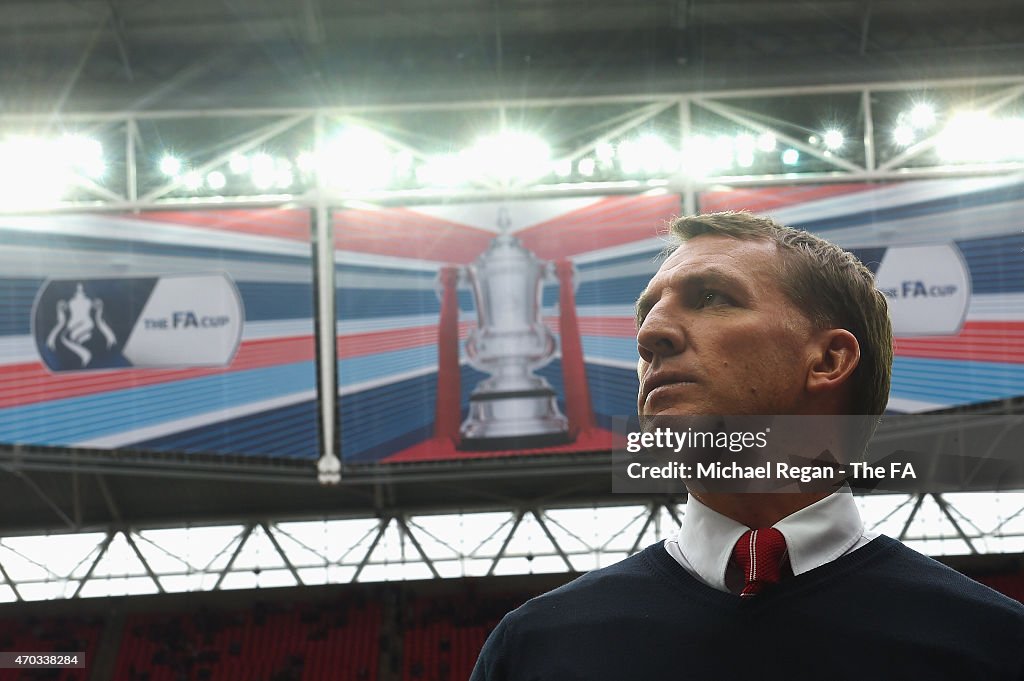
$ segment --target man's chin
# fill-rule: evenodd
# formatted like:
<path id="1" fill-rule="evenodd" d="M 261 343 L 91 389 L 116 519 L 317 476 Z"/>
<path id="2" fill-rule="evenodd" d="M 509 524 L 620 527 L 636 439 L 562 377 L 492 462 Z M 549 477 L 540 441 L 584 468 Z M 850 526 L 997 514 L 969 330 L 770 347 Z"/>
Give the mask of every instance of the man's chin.
<path id="1" fill-rule="evenodd" d="M 722 424 L 723 416 L 716 413 L 709 413 L 694 407 L 671 407 L 657 410 L 647 410 L 639 416 L 639 421 L 644 431 L 651 431 L 658 427 L 682 431 L 693 429 L 714 430 Z"/>

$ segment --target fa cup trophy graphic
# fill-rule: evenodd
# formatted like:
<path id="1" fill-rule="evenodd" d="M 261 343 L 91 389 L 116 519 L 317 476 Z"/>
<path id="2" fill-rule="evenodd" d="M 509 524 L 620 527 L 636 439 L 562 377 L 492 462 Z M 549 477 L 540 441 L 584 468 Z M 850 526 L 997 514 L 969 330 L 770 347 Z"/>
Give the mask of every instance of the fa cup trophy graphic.
<path id="1" fill-rule="evenodd" d="M 543 283 L 554 276 L 554 263 L 540 260 L 509 233 L 503 233 L 492 240 L 487 250 L 460 273 L 472 289 L 478 317 L 477 327 L 469 332 L 465 347 L 471 366 L 491 375 L 479 383 L 471 393 L 468 416 L 461 426 L 459 450 L 482 450 L 549 446 L 571 442 L 567 418 L 559 411 L 555 392 L 545 379 L 531 373 L 550 362 L 556 351 L 556 339 L 541 320 L 541 296 Z M 503 211 L 499 223 L 507 227 L 507 217 Z"/>

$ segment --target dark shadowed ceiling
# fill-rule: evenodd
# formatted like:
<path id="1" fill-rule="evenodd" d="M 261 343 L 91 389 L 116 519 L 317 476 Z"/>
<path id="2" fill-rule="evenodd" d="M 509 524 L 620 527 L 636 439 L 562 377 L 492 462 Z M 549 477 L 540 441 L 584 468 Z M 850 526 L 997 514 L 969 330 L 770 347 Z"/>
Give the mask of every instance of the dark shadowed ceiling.
<path id="1" fill-rule="evenodd" d="M 817 2 L 677 0 L 197 0 L 4 0 L 0 5 L 0 112 L 27 112 L 338 105 L 659 92 L 684 92 L 800 84 L 840 83 L 1018 74 L 1024 66 L 1024 3 L 1007 0 L 821 0 Z"/>

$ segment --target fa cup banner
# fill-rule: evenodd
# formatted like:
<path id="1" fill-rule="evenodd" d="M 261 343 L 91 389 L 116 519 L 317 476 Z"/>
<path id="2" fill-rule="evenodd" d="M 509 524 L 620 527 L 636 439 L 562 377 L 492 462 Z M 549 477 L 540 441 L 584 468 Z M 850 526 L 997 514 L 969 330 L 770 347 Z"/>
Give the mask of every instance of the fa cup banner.
<path id="1" fill-rule="evenodd" d="M 48 369 L 53 372 L 134 368 L 202 367 L 229 365 L 238 348 L 244 323 L 244 310 L 237 290 L 227 274 L 199 274 L 138 278 L 76 279 L 47 280 L 40 289 L 32 312 L 33 334 L 40 358 Z"/>

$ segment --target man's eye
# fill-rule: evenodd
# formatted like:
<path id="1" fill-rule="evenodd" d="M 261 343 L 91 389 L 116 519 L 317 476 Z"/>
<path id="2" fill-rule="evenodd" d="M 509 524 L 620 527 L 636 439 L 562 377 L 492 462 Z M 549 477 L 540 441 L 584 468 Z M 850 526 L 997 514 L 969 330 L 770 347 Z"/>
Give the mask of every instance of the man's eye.
<path id="1" fill-rule="evenodd" d="M 718 291 L 709 289 L 701 292 L 698 301 L 698 307 L 701 308 L 714 306 L 731 304 L 731 300 L 728 296 Z"/>

